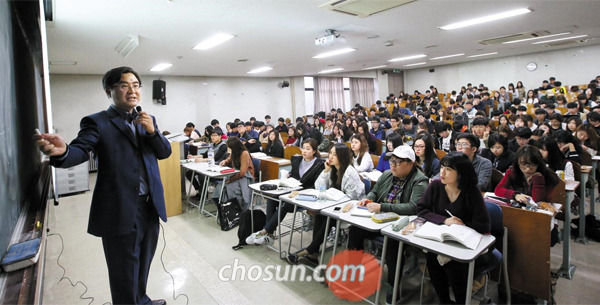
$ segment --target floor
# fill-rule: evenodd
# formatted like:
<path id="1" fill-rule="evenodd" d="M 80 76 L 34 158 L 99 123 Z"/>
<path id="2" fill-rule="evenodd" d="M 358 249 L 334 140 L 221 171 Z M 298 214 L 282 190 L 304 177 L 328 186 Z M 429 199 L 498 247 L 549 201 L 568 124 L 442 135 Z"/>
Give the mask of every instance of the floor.
<path id="1" fill-rule="evenodd" d="M 247 246 L 235 252 L 231 247 L 237 244 L 237 230 L 222 232 L 213 218 L 200 215 L 197 210 L 184 206 L 184 214 L 169 218 L 162 226 L 157 252 L 151 268 L 148 289 L 149 297 L 166 299 L 169 304 L 283 304 L 348 304 L 352 302 L 339 299 L 322 284 L 314 281 L 286 281 L 240 280 L 224 281 L 219 279 L 219 271 L 223 266 L 235 264 L 249 266 L 256 265 L 260 266 L 273 265 L 285 268 L 288 264 L 280 259 L 277 252 L 262 246 Z M 43 304 L 105 304 L 111 302 L 106 268 L 100 239 L 86 233 L 91 191 L 83 194 L 60 198 L 60 206 L 51 206 L 50 212 L 43 295 Z M 587 245 L 572 243 L 572 264 L 577 265 L 574 280 L 558 279 L 555 297 L 557 304 L 596 304 L 600 294 L 600 244 L 592 241 Z M 552 248 L 551 261 L 553 268 L 558 268 L 562 258 L 562 247 Z M 66 270 L 66 275 L 72 283 L 79 282 L 73 287 L 66 278 L 62 280 L 63 270 L 57 263 L 57 259 Z M 417 278 L 407 280 L 407 287 L 419 287 Z M 406 299 L 406 303 L 415 304 L 419 301 L 418 294 Z M 311 232 L 304 232 L 304 246 L 310 241 Z M 91 174 L 90 184 L 93 189 L 95 174 Z M 299 247 L 299 238 L 294 238 L 294 247 Z M 435 296 L 426 302 L 437 303 Z M 164 269 L 168 270 L 174 278 L 174 285 L 171 277 Z M 82 300 L 79 296 L 95 298 Z"/>

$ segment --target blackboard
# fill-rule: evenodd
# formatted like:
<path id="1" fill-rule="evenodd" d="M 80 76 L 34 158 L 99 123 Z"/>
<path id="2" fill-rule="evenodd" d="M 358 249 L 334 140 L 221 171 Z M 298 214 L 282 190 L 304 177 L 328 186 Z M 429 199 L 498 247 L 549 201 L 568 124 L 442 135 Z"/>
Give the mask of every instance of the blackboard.
<path id="1" fill-rule="evenodd" d="M 32 139 L 35 128 L 45 131 L 43 87 L 43 74 L 41 36 L 39 25 L 39 3 L 35 1 L 0 1 L 0 256 L 4 255 L 13 235 L 18 236 L 21 231 L 28 232 L 27 228 L 18 226 L 24 224 L 18 222 L 20 215 L 39 208 L 40 202 L 44 202 L 38 181 L 44 165 L 41 161 L 40 153 Z"/>

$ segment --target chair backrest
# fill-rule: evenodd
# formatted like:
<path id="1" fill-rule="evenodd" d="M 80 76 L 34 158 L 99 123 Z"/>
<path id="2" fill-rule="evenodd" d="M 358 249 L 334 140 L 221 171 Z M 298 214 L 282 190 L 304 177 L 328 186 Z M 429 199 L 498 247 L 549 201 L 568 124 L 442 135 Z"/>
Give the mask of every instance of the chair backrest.
<path id="1" fill-rule="evenodd" d="M 296 155 L 297 154 L 301 154 L 301 151 L 299 147 L 295 146 L 289 146 L 284 149 L 284 158 L 290 160 L 292 156 Z"/>
<path id="2" fill-rule="evenodd" d="M 490 189 L 493 193 L 498 184 L 499 184 L 504 177 L 503 173 L 496 169 L 492 169 L 491 182 Z"/>
<path id="3" fill-rule="evenodd" d="M 559 180 L 556 186 L 554 187 L 553 194 L 551 201 L 553 203 L 559 203 L 563 205 L 564 207 L 566 200 L 565 181 L 561 179 L 557 179 Z"/>
<path id="4" fill-rule="evenodd" d="M 363 178 L 361 179 L 364 185 L 365 190 L 365 194 L 368 194 L 369 190 L 370 192 L 371 186 L 371 181 L 369 179 L 365 179 Z"/>
<path id="5" fill-rule="evenodd" d="M 282 142 L 283 145 L 284 143 L 284 146 L 288 139 L 288 134 L 285 132 L 280 132 L 280 134 L 279 134 L 281 138 Z"/>
<path id="6" fill-rule="evenodd" d="M 582 160 L 581 165 L 593 166 L 592 165 L 592 158 L 591 154 L 586 151 L 583 151 L 580 156 Z"/>
<path id="7" fill-rule="evenodd" d="M 436 154 L 439 160 L 441 160 L 447 153 L 444 151 L 439 149 L 435 149 Z"/>
<path id="8" fill-rule="evenodd" d="M 260 166 L 261 160 L 256 158 L 251 158 L 253 164 L 255 175 L 255 182 L 261 182 L 262 173 L 260 169 Z"/>
<path id="9" fill-rule="evenodd" d="M 379 156 L 372 154 L 369 155 L 371 156 L 374 166 L 374 168 L 376 168 L 378 164 L 379 160 Z"/>
<path id="10" fill-rule="evenodd" d="M 504 232 L 503 220 L 502 210 L 497 204 L 485 201 L 485 203 L 490 217 L 491 225 L 491 234 L 496 238 L 495 247 L 502 253 L 502 243 Z"/>
<path id="11" fill-rule="evenodd" d="M 382 154 L 383 150 L 383 144 L 381 140 L 377 138 L 376 137 L 375 143 L 376 141 L 375 154 L 380 155 Z"/>

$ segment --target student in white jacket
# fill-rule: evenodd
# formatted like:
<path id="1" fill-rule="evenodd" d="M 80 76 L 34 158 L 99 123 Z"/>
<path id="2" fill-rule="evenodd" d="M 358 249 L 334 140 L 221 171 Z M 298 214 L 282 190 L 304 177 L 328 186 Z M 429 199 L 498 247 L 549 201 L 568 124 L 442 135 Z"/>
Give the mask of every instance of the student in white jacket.
<path id="1" fill-rule="evenodd" d="M 364 184 L 356 169 L 352 165 L 352 155 L 351 151 L 346 144 L 336 144 L 331 149 L 329 153 L 328 159 L 325 163 L 325 168 L 318 177 L 315 183 L 315 189 L 327 188 L 334 188 L 342 191 L 352 200 L 359 200 L 365 197 L 365 193 Z M 318 263 L 318 254 L 323 241 L 326 228 L 326 217 L 319 214 L 315 216 L 312 242 L 306 249 L 299 252 L 288 255 L 287 259 L 289 263 L 294 264 L 301 263 L 316 266 Z M 335 227 L 335 221 L 330 225 Z"/>

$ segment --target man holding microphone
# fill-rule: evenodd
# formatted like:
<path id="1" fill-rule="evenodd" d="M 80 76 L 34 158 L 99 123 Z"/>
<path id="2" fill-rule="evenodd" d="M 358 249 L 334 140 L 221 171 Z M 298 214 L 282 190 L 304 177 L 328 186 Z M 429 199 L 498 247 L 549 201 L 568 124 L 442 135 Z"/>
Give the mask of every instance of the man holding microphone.
<path id="1" fill-rule="evenodd" d="M 81 121 L 78 136 L 68 146 L 59 134 L 43 134 L 36 136 L 37 144 L 44 153 L 50 156 L 50 164 L 56 167 L 65 168 L 77 165 L 89 160 L 89 152 L 93 152 L 98 158 L 98 174 L 91 205 L 88 229 L 88 233 L 102 238 L 103 247 L 109 273 L 109 279 L 113 304 L 166 304 L 165 300 L 151 300 L 146 293 L 146 289 L 149 270 L 156 249 L 159 232 L 159 218 L 167 222 L 162 183 L 160 177 L 157 159 L 166 159 L 171 153 L 171 147 L 167 140 L 160 134 L 154 117 L 143 111 L 138 105 L 141 99 L 141 80 L 135 71 L 128 67 L 118 67 L 107 72 L 102 80 L 104 90 L 108 98 L 113 102 L 108 109 L 85 117 Z"/>

